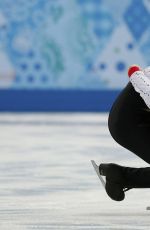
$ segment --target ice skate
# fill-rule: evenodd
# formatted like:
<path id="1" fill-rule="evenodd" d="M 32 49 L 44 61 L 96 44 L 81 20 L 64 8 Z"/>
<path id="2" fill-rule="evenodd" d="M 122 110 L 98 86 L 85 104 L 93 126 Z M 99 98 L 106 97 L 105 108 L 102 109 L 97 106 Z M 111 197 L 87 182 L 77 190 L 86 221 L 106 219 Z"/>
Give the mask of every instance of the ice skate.
<path id="1" fill-rule="evenodd" d="M 105 188 L 106 181 L 105 183 L 105 181 L 100 174 L 99 170 L 99 166 L 96 164 L 94 160 L 91 160 L 91 162 L 100 180 L 104 188 Z"/>
<path id="2" fill-rule="evenodd" d="M 116 201 L 122 201 L 125 197 L 125 191 L 129 190 L 129 188 L 125 186 L 125 180 L 123 176 L 122 167 L 116 164 L 111 164 L 113 163 L 107 164 L 100 164 L 100 166 L 96 165 L 96 164 L 93 160 L 91 161 L 94 168 L 104 187 L 105 187 L 106 192 L 110 198 Z M 101 177 L 103 176 L 107 177 L 106 178 L 106 183 L 105 180 Z"/>
<path id="3" fill-rule="evenodd" d="M 106 176 L 106 183 L 105 188 L 107 193 L 110 198 L 116 201 L 120 201 L 124 200 L 125 196 L 125 191 L 129 190 L 129 188 L 125 186 L 126 182 L 124 177 L 123 174 L 122 167 L 116 164 L 110 163 L 108 164 L 100 164 L 99 168 L 100 174 L 101 175 Z"/>

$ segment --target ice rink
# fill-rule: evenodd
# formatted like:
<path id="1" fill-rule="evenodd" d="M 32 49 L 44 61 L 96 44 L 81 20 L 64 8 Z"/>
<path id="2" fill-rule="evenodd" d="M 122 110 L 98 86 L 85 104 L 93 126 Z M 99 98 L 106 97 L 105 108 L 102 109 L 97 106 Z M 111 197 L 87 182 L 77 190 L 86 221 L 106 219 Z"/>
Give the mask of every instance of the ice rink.
<path id="1" fill-rule="evenodd" d="M 126 193 L 126 199 L 121 202 L 112 201 L 106 194 L 90 162 L 93 158 L 98 164 L 101 162 L 113 162 L 128 166 L 147 166 L 147 164 L 135 155 L 119 146 L 111 137 L 107 128 L 107 120 L 108 114 L 93 113 L 85 114 L 53 114 L 0 114 L 0 214 L 0 230 L 29 230 L 33 229 L 44 230 L 51 229 L 56 230 L 60 229 L 65 230 L 79 229 L 104 230 L 110 229 L 116 230 L 124 229 L 138 230 L 150 229 L 150 211 L 146 210 L 146 206 L 150 206 L 150 189 L 141 189 L 131 190 Z"/>

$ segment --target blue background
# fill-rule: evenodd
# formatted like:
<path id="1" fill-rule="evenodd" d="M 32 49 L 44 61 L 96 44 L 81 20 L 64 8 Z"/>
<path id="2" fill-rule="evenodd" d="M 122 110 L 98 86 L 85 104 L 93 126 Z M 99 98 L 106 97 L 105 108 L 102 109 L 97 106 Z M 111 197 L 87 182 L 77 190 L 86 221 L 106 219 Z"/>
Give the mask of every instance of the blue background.
<path id="1" fill-rule="evenodd" d="M 150 0 L 128 0 L 124 1 L 116 0 L 48 0 L 32 0 L 28 1 L 24 0 L 0 0 L 0 111 L 108 111 L 119 92 L 128 83 L 127 72 L 128 66 L 134 63 L 140 64 L 143 68 L 150 65 Z"/>

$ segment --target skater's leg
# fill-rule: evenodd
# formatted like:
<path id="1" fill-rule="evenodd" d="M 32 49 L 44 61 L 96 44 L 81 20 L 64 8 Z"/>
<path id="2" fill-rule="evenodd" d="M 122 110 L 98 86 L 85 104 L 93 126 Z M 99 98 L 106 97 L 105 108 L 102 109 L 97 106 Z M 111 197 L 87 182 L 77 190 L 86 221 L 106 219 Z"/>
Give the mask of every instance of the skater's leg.
<path id="1" fill-rule="evenodd" d="M 131 83 L 129 83 L 119 96 L 115 102 L 110 112 L 108 122 L 108 126 L 111 134 L 114 139 L 122 146 L 131 151 L 148 163 L 150 163 L 150 153 L 149 149 L 150 145 L 150 125 L 149 110 L 143 100 L 140 96 L 134 89 Z M 101 164 L 99 167 L 100 174 L 106 176 L 106 191 L 109 196 L 114 200 L 122 200 L 125 198 L 122 195 L 118 197 L 118 194 L 124 193 L 124 189 L 129 188 L 138 188 L 136 187 L 150 188 L 150 167 L 144 168 L 137 168 L 125 167 L 114 164 Z M 120 188 L 116 187 L 120 184 Z"/>
<path id="2" fill-rule="evenodd" d="M 148 163 L 150 163 L 150 112 L 142 98 L 140 97 L 139 93 L 136 92 L 130 82 L 126 87 L 119 96 L 115 102 L 110 112 L 108 122 L 108 126 L 111 134 L 114 139 L 122 146 L 131 151 L 138 156 Z"/>

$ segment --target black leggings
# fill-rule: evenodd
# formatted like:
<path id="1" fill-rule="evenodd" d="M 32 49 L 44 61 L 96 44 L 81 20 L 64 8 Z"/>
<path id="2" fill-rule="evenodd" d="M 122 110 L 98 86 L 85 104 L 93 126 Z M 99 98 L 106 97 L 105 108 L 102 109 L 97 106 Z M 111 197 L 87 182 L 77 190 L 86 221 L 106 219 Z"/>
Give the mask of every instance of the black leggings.
<path id="1" fill-rule="evenodd" d="M 150 163 L 150 111 L 143 100 L 140 96 L 140 94 L 135 91 L 131 83 L 128 83 L 128 84 L 125 88 L 121 93 L 113 105 L 109 115 L 108 124 L 109 129 L 112 136 L 120 145 L 131 151 L 138 156 L 148 163 Z"/>

